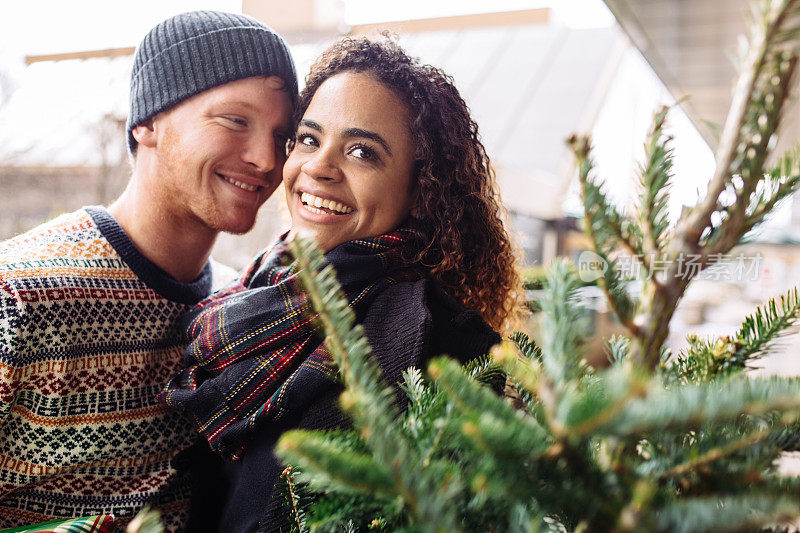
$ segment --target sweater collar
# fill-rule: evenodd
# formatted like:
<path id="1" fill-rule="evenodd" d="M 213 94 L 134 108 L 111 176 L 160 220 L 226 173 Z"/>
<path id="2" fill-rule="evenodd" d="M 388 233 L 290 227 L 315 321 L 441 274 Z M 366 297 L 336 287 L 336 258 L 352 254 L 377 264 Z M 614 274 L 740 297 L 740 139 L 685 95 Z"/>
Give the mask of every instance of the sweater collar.
<path id="1" fill-rule="evenodd" d="M 188 305 L 193 305 L 208 295 L 211 291 L 212 275 L 210 263 L 206 263 L 200 275 L 194 281 L 187 283 L 179 282 L 147 258 L 138 250 L 129 237 L 113 216 L 102 206 L 89 206 L 84 209 L 93 220 L 102 234 L 129 267 L 146 285 L 165 298 L 172 301 Z"/>

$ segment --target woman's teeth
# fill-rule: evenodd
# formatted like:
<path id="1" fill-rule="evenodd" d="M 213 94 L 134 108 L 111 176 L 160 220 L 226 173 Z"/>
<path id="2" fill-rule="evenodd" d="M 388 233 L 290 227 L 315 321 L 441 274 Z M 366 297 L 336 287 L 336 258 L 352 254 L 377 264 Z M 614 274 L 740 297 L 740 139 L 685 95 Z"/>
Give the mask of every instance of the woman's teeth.
<path id="1" fill-rule="evenodd" d="M 301 194 L 301 201 L 309 211 L 319 214 L 328 214 L 327 212 L 320 209 L 321 208 L 340 213 L 347 214 L 352 212 L 353 208 L 332 200 L 324 199 L 305 192 Z"/>
<path id="2" fill-rule="evenodd" d="M 223 180 L 236 186 L 242 189 L 247 191 L 254 192 L 258 190 L 259 186 L 252 185 L 237 181 L 227 177 L 221 174 L 218 174 Z"/>

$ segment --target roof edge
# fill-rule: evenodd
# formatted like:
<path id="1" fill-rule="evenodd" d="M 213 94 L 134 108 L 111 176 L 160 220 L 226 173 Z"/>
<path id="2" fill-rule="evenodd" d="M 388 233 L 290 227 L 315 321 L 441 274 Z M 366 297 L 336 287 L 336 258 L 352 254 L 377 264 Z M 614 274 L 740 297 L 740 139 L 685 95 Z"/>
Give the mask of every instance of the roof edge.
<path id="1" fill-rule="evenodd" d="M 513 26 L 537 24 L 547 24 L 551 19 L 551 8 L 534 9 L 474 14 L 387 22 L 355 25 L 351 26 L 351 34 L 361 34 L 385 31 L 401 33 L 416 33 L 430 31 L 456 30 L 502 26 Z"/>

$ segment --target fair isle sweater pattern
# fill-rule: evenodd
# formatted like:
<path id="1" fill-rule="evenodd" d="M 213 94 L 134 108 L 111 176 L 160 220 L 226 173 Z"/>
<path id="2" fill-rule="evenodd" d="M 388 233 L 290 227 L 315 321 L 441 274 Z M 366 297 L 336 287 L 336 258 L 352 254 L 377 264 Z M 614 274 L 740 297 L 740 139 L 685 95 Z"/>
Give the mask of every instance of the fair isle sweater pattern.
<path id="1" fill-rule="evenodd" d="M 0 244 L 0 528 L 58 519 L 112 512 L 123 524 L 147 504 L 161 510 L 167 531 L 181 531 L 188 515 L 190 479 L 173 466 L 175 456 L 194 442 L 196 436 L 187 418 L 158 404 L 154 398 L 169 378 L 180 370 L 184 339 L 177 326 L 178 317 L 210 291 L 211 274 L 208 265 L 197 281 L 185 285 L 174 280 L 140 254 L 110 214 L 102 207 L 90 207 L 68 214 Z"/>

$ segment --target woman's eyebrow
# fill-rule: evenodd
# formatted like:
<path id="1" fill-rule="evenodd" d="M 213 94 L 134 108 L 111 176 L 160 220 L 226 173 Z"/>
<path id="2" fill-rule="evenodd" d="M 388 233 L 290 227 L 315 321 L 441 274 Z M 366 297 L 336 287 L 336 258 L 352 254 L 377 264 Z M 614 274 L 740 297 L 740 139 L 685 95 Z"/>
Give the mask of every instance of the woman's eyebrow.
<path id="1" fill-rule="evenodd" d="M 366 138 L 371 140 L 380 144 L 389 156 L 392 156 L 392 152 L 387 143 L 379 134 L 358 128 L 349 128 L 343 131 L 343 135 L 348 138 Z"/>
<path id="2" fill-rule="evenodd" d="M 305 119 L 301 119 L 300 123 L 298 124 L 301 126 L 305 126 L 315 130 L 321 133 L 323 132 L 323 129 L 321 125 L 313 121 Z"/>
<path id="3" fill-rule="evenodd" d="M 377 133 L 359 128 L 348 128 L 343 131 L 343 136 L 347 138 L 366 138 L 371 140 L 380 144 L 385 151 L 391 158 L 392 152 L 384 138 Z M 304 126 L 324 134 L 322 126 L 314 121 L 306 119 L 301 119 L 299 125 Z"/>

